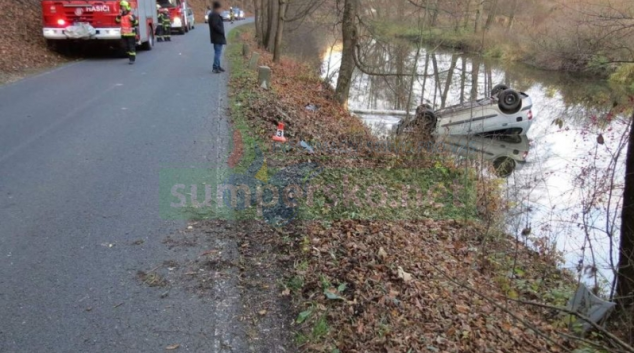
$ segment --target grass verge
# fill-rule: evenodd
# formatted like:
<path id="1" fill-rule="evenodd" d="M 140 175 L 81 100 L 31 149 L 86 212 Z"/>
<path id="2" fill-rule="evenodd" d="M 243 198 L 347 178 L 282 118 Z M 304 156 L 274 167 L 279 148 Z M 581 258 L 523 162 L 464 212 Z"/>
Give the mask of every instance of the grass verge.
<path id="1" fill-rule="evenodd" d="M 313 193 L 312 202 L 297 203 L 297 217 L 282 230 L 278 228 L 278 245 L 288 257 L 286 275 L 279 288 L 281 294 L 293 298 L 295 342 L 303 352 L 326 352 L 519 351 L 524 352 L 569 351 L 581 344 L 565 336 L 570 318 L 547 309 L 525 303 L 538 302 L 555 307 L 564 305 L 573 290 L 571 277 L 556 268 L 560 256 L 550 248 L 537 253 L 525 246 L 529 238 L 512 238 L 496 229 L 496 214 L 502 207 L 496 180 L 484 177 L 469 165 L 457 164 L 447 156 L 422 154 L 415 157 L 399 153 L 379 153 L 373 149 L 351 149 L 341 142 L 354 136 L 372 145 L 377 141 L 359 121 L 334 102 L 331 90 L 305 65 L 286 59 L 274 64 L 267 53 L 261 53 L 261 64 L 270 66 L 273 72 L 272 89 L 268 91 L 258 88 L 256 75 L 242 55 L 242 44 L 255 48 L 250 27 L 245 26 L 233 32 L 227 54 L 231 64 L 231 112 L 235 128 L 241 133 L 245 155 L 237 165 L 238 170 L 255 173 L 251 166 L 261 150 L 267 169 L 257 169 L 257 178 L 268 182 L 299 164 L 319 168 L 318 177 L 305 181 L 299 193 L 319 184 L 333 186 Z M 286 123 L 289 140 L 282 153 L 269 142 L 279 120 Z M 340 148 L 310 152 L 301 146 L 300 140 L 315 145 L 339 144 Z M 419 188 L 421 197 L 408 191 Z M 402 196 L 383 200 L 383 195 Z M 309 104 L 319 109 L 305 109 Z M 370 191 L 369 185 L 380 186 Z"/>

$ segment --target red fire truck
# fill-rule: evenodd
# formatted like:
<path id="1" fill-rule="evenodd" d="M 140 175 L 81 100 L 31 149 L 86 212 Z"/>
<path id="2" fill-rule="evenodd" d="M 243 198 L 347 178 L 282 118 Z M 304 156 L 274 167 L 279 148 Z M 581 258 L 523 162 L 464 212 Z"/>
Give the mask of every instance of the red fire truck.
<path id="1" fill-rule="evenodd" d="M 120 12 L 119 0 L 42 0 L 43 22 L 43 35 L 50 44 L 70 44 L 80 40 L 103 41 L 121 41 L 121 27 L 115 20 Z M 137 31 L 137 42 L 144 50 L 151 50 L 154 44 L 154 29 L 157 23 L 156 0 L 127 0 L 139 21 L 139 27 Z"/>
<path id="2" fill-rule="evenodd" d="M 185 34 L 189 31 L 190 25 L 194 25 L 187 22 L 189 21 L 187 14 L 187 5 L 185 0 L 157 0 L 157 4 L 161 6 L 160 7 L 168 9 L 170 15 L 171 29 L 181 34 Z"/>

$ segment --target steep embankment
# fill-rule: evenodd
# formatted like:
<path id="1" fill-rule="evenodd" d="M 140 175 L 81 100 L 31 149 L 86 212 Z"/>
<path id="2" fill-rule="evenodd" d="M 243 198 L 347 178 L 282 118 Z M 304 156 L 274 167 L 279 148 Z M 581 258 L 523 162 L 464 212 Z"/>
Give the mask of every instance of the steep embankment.
<path id="1" fill-rule="evenodd" d="M 307 183 L 305 200 L 300 187 L 292 190 L 298 213 L 278 212 L 275 216 L 293 220 L 284 228 L 269 229 L 269 241 L 280 253 L 285 279 L 278 279 L 280 295 L 292 301 L 294 310 L 292 329 L 300 351 L 306 352 L 547 352 L 571 351 L 582 346 L 567 329 L 570 318 L 557 312 L 574 290 L 571 278 L 556 268 L 557 255 L 544 251 L 537 253 L 495 228 L 496 216 L 505 205 L 498 197 L 498 184 L 467 164 L 459 166 L 448 156 L 423 150 L 386 151 L 358 120 L 333 101 L 332 92 L 306 65 L 284 58 L 278 63 L 273 63 L 270 53 L 260 53 L 258 64 L 270 67 L 273 73 L 270 90 L 259 89 L 257 74 L 242 53 L 242 44 L 257 48 L 248 27 L 231 37 L 227 53 L 231 66 L 230 95 L 232 120 L 241 137 L 237 170 L 242 171 L 254 158 L 256 146 L 264 152 L 266 163 L 254 177 L 271 184 L 286 185 L 298 168 L 312 168 L 313 174 L 296 173 Z M 287 145 L 274 147 L 269 142 L 279 120 L 286 124 Z M 427 192 L 413 198 L 409 187 Z M 264 220 L 277 220 L 265 211 Z"/>
<path id="2" fill-rule="evenodd" d="M 45 41 L 42 36 L 41 22 L 41 11 L 40 2 L 36 0 L 28 0 L 23 2 L 12 1 L 5 4 L 0 15 L 0 22 L 6 24 L 3 28 L 3 38 L 0 42 L 0 83 L 14 79 L 34 70 L 56 65 L 68 59 L 48 50 Z"/>

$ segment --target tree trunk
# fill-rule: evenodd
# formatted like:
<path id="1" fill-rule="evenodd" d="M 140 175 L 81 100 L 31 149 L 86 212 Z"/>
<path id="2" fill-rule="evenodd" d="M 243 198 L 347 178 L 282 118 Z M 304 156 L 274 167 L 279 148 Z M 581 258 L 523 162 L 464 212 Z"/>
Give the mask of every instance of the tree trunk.
<path id="1" fill-rule="evenodd" d="M 434 88 L 433 101 L 432 105 L 435 106 L 436 104 L 437 93 L 442 93 L 441 88 L 440 78 L 440 74 L 436 56 L 434 52 L 431 55 L 433 72 L 434 76 Z"/>
<path id="2" fill-rule="evenodd" d="M 518 2 L 517 0 L 513 0 L 513 3 L 511 9 L 511 13 L 509 17 L 508 30 L 511 30 L 514 24 L 515 18 Z"/>
<path id="3" fill-rule="evenodd" d="M 481 19 L 484 6 L 484 0 L 477 0 L 477 7 L 475 20 L 474 27 L 474 33 L 478 33 L 479 29 L 480 21 Z"/>
<path id="4" fill-rule="evenodd" d="M 276 38 L 277 34 L 277 22 L 279 10 L 278 1 L 272 0 L 268 0 L 269 4 L 269 11 L 268 15 L 269 21 L 268 23 L 269 27 L 269 35 L 268 40 L 266 44 L 266 47 L 269 52 L 273 52 Z"/>
<path id="5" fill-rule="evenodd" d="M 426 103 L 425 102 L 425 89 L 427 80 L 429 64 L 430 56 L 429 52 L 427 50 L 426 54 L 424 70 L 424 74 L 423 79 L 421 91 L 421 105 Z"/>
<path id="6" fill-rule="evenodd" d="M 404 77 L 405 69 L 405 60 L 409 53 L 409 45 L 405 46 L 398 45 L 395 49 L 396 51 L 394 58 L 396 69 L 397 75 L 395 79 L 395 89 L 394 110 L 401 110 L 405 105 L 405 81 Z"/>
<path id="7" fill-rule="evenodd" d="M 279 14 L 277 22 L 277 28 L 274 49 L 274 53 L 273 62 L 279 62 L 281 55 L 282 36 L 283 34 L 284 24 L 287 6 L 287 0 L 279 0 Z"/>
<path id="8" fill-rule="evenodd" d="M 485 31 L 489 30 L 497 14 L 498 2 L 498 0 L 491 0 L 491 2 L 486 22 L 485 23 L 484 29 Z"/>
<path id="9" fill-rule="evenodd" d="M 472 68 L 471 73 L 472 77 L 470 97 L 470 101 L 474 101 L 477 100 L 478 90 L 479 79 L 480 63 L 479 59 L 475 58 L 473 59 L 472 60 Z"/>
<path id="10" fill-rule="evenodd" d="M 346 106 L 352 81 L 352 77 L 356 66 L 355 63 L 355 49 L 357 41 L 356 28 L 357 0 L 345 0 L 342 25 L 343 43 L 342 58 L 335 93 L 335 97 L 337 101 Z"/>
<path id="11" fill-rule="evenodd" d="M 448 71 L 448 75 L 446 80 L 444 89 L 442 93 L 441 100 L 441 108 L 445 108 L 449 89 L 451 85 L 453 78 L 454 71 L 457 63 L 458 57 L 458 55 L 452 53 L 452 57 L 450 67 Z"/>
<path id="12" fill-rule="evenodd" d="M 465 94 L 466 74 L 467 68 L 466 64 L 466 60 L 463 56 L 461 59 L 462 68 L 461 66 L 461 76 L 460 87 L 461 85 L 460 94 L 460 104 L 464 103 L 465 99 Z"/>
<path id="13" fill-rule="evenodd" d="M 269 16 L 269 7 L 266 2 L 267 0 L 260 0 L 261 7 L 260 14 L 260 21 L 261 31 L 263 34 L 259 44 L 263 48 L 265 47 L 270 35 Z"/>
<path id="14" fill-rule="evenodd" d="M 262 29 L 260 25 L 261 20 L 260 15 L 260 4 L 262 0 L 253 0 L 254 13 L 255 19 L 255 24 L 256 42 L 260 43 L 263 34 Z"/>
<path id="15" fill-rule="evenodd" d="M 439 12 L 439 1 L 441 0 L 433 0 L 433 6 L 431 22 L 431 26 L 435 28 L 436 24 Z"/>
<path id="16" fill-rule="evenodd" d="M 465 7 L 465 11 L 463 21 L 463 29 L 467 29 L 469 25 L 470 14 L 471 8 L 471 1 L 473 0 L 467 0 L 466 6 Z"/>
<path id="17" fill-rule="evenodd" d="M 629 138 L 626 161 L 625 182 L 622 208 L 619 258 L 617 280 L 617 293 L 620 303 L 625 308 L 631 307 L 634 303 L 634 265 L 634 125 L 630 127 Z"/>

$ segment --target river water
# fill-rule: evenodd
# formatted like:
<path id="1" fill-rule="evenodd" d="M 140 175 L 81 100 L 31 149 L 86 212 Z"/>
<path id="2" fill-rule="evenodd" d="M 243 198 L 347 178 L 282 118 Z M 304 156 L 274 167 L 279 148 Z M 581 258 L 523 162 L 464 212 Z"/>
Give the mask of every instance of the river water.
<path id="1" fill-rule="evenodd" d="M 462 54 L 414 47 L 408 43 L 374 43 L 362 53 L 362 62 L 372 74 L 356 71 L 349 99 L 349 110 L 415 110 L 423 101 L 436 109 L 487 96 L 493 86 L 502 83 L 528 94 L 533 100 L 534 122 L 526 137 L 495 140 L 470 137 L 482 145 L 481 151 L 490 162 L 501 156 L 513 161 L 513 167 L 502 178 L 508 207 L 506 221 L 510 233 L 544 251 L 559 251 L 562 257 L 562 266 L 573 270 L 586 282 L 609 291 L 617 259 L 619 224 L 625 153 L 629 120 L 615 112 L 621 106 L 627 104 L 626 94 L 600 80 L 533 69 L 525 65 L 510 65 Z M 335 84 L 342 50 L 336 45 L 322 49 L 321 73 L 325 79 Z M 398 116 L 362 115 L 361 119 L 369 125 L 377 135 L 386 135 L 399 120 Z M 460 138 L 454 138 L 453 144 L 461 145 Z M 416 73 L 416 79 L 411 79 L 411 73 Z"/>

